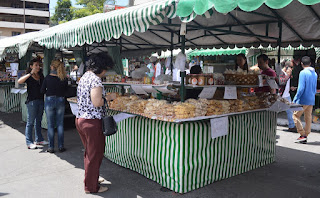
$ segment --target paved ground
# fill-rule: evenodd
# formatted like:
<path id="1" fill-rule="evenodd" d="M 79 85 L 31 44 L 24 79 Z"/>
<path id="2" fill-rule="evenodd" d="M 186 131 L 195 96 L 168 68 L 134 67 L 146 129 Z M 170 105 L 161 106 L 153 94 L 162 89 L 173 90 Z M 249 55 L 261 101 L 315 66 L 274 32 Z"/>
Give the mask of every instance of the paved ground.
<path id="1" fill-rule="evenodd" d="M 21 113 L 8 114 L 0 113 L 0 196 L 9 197 L 30 197 L 34 198 L 41 197 L 73 197 L 77 198 L 84 197 L 141 198 L 139 197 L 147 198 L 162 197 L 160 198 L 175 197 L 187 198 L 196 197 L 202 198 L 211 197 L 223 198 L 226 197 L 284 197 L 292 198 L 297 197 L 320 198 L 320 133 L 312 133 L 309 138 L 309 143 L 305 145 L 292 143 L 299 134 L 283 132 L 282 127 L 278 127 L 277 136 L 277 149 L 276 162 L 266 166 L 207 186 L 183 195 L 167 191 L 158 184 L 134 172 L 116 165 L 104 158 L 101 169 L 101 175 L 108 180 L 105 184 L 109 187 L 109 191 L 101 194 L 91 195 L 84 194 L 83 187 L 83 180 L 84 174 L 81 143 L 78 135 L 72 124 L 72 120 L 67 122 L 65 134 L 65 145 L 68 150 L 64 153 L 60 153 L 50 154 L 45 152 L 46 146 L 42 149 L 32 150 L 27 149 L 25 143 L 24 130 L 25 124 L 21 122 Z M 44 129 L 43 134 L 47 134 Z"/>

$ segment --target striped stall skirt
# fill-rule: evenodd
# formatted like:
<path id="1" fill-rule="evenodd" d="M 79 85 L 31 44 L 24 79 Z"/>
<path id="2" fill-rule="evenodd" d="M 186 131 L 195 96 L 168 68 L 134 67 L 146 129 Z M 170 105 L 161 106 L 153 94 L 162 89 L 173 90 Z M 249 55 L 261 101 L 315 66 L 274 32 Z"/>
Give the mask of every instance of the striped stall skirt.
<path id="1" fill-rule="evenodd" d="M 17 94 L 11 93 L 11 89 L 14 88 L 14 84 L 12 85 L 1 85 L 0 88 L 0 110 L 1 112 L 10 113 L 15 112 L 19 112 L 21 111 L 20 100 L 20 95 L 22 94 Z"/>
<path id="2" fill-rule="evenodd" d="M 274 162 L 275 156 L 276 126 L 276 122 L 277 114 L 273 112 L 263 111 L 259 112 L 229 116 L 229 135 L 212 139 L 211 136 L 210 121 L 187 122 L 182 124 L 179 124 L 154 120 L 138 116 L 121 121 L 118 125 L 119 131 L 114 135 L 106 138 L 106 142 L 105 155 L 108 159 L 117 164 L 135 171 L 167 188 L 179 193 L 185 193 L 223 179 L 231 177 Z"/>

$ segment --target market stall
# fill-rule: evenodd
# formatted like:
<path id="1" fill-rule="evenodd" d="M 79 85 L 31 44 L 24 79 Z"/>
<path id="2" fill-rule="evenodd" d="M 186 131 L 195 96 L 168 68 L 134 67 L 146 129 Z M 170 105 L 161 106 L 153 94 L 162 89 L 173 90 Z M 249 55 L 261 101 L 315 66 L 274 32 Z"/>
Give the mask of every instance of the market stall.
<path id="1" fill-rule="evenodd" d="M 0 82 L 0 111 L 3 112 L 8 113 L 13 112 L 17 112 L 21 111 L 20 102 L 20 95 L 11 92 L 12 88 L 14 88 L 15 84 L 14 82 Z"/>
<path id="2" fill-rule="evenodd" d="M 120 121 L 118 134 L 106 138 L 105 156 L 113 162 L 136 171 L 176 192 L 183 193 L 193 190 L 218 180 L 230 177 L 270 163 L 274 161 L 275 153 L 276 113 L 268 108 L 246 109 L 240 106 L 246 103 L 238 97 L 237 88 L 238 84 L 222 87 L 206 85 L 201 88 L 220 89 L 228 96 L 217 99 L 210 99 L 211 115 L 194 116 L 197 108 L 185 101 L 185 88 L 198 88 L 193 86 L 186 87 L 184 81 L 185 72 L 181 72 L 182 82 L 179 86 L 181 103 L 177 103 L 173 108 L 168 108 L 172 103 L 151 100 L 152 107 L 143 109 L 143 104 L 137 107 L 143 110 L 143 114 L 132 111 L 132 107 L 128 105 L 129 110 L 115 108 L 109 112 L 113 114 L 124 112 L 138 116 Z M 38 44 L 48 49 L 73 48 L 79 46 L 98 47 L 102 45 L 107 46 L 119 47 L 122 57 L 133 57 L 145 55 L 161 50 L 181 48 L 183 54 L 186 47 L 197 48 L 205 47 L 254 46 L 286 46 L 291 44 L 296 46 L 302 44 L 308 46 L 312 44 L 319 45 L 320 32 L 309 29 L 317 30 L 320 26 L 319 9 L 319 1 L 294 1 L 290 4 L 290 0 L 281 3 L 273 1 L 263 1 L 267 4 L 255 1 L 218 1 L 214 4 L 210 1 L 177 0 L 162 0 L 111 12 L 94 15 L 59 25 L 43 31 L 41 36 L 35 39 Z M 166 117 L 156 116 L 158 111 L 168 109 Z M 150 112 L 145 114 L 145 110 L 149 108 L 159 110 Z M 296 10 L 300 10 L 301 15 L 292 15 Z M 173 109 L 175 118 L 167 118 L 168 114 L 173 117 Z M 239 80 L 247 78 L 240 76 Z M 217 133 L 223 132 L 221 137 Z M 208 91 L 210 95 L 214 91 Z"/>

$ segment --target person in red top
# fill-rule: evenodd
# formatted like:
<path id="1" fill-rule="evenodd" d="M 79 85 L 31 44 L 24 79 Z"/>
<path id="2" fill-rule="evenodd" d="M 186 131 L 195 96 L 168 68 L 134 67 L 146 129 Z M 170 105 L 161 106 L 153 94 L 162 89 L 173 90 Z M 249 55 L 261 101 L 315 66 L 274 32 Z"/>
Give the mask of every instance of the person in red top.
<path id="1" fill-rule="evenodd" d="M 276 78 L 277 76 L 275 71 L 269 67 L 268 62 L 269 64 L 269 59 L 267 55 L 263 54 L 262 54 L 257 57 L 258 65 L 258 67 L 262 70 L 261 74 L 262 74 L 272 77 Z M 267 87 L 264 87 L 256 89 L 256 92 L 270 92 L 274 94 L 276 93 L 276 90 L 266 86 Z"/>

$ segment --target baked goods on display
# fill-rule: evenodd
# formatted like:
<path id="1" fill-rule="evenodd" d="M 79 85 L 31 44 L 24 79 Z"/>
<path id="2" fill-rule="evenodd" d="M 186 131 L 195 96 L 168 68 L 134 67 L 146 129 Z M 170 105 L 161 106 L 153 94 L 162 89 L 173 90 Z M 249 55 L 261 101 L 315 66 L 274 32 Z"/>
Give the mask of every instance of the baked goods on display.
<path id="1" fill-rule="evenodd" d="M 73 103 L 77 103 L 77 97 L 71 97 L 73 98 L 69 98 L 66 100 Z"/>
<path id="2" fill-rule="evenodd" d="M 205 116 L 207 112 L 208 104 L 208 100 L 206 99 L 197 99 L 199 100 L 193 99 L 189 99 L 185 101 L 187 102 L 185 103 L 189 103 L 194 105 L 195 107 L 195 117 Z"/>
<path id="3" fill-rule="evenodd" d="M 112 109 L 120 111 L 126 111 L 127 109 L 127 108 L 126 104 L 131 101 L 130 97 L 124 96 L 120 96 L 122 97 L 117 97 L 116 99 L 111 102 L 110 107 Z"/>
<path id="4" fill-rule="evenodd" d="M 144 112 L 145 116 L 151 118 L 155 116 L 160 116 L 160 111 L 159 111 L 162 107 L 163 106 L 168 103 L 167 102 L 166 100 L 159 100 L 153 99 L 149 99 L 147 104 L 146 104 Z"/>
<path id="5" fill-rule="evenodd" d="M 127 112 L 134 113 L 134 114 L 143 115 L 144 113 L 145 108 L 148 102 L 149 101 L 145 100 L 140 99 L 138 100 L 132 101 L 127 104 Z"/>
<path id="6" fill-rule="evenodd" d="M 226 69 L 225 73 L 224 71 L 225 80 L 226 80 L 228 84 L 243 85 L 258 85 L 259 79 L 258 80 L 258 75 L 261 73 L 253 70 L 251 70 L 247 71 L 240 68 L 236 69 L 238 70 Z"/>
<path id="7" fill-rule="evenodd" d="M 245 102 L 242 100 L 238 99 L 236 100 L 229 100 L 230 106 L 230 111 L 233 112 L 240 112 L 245 111 Z"/>
<path id="8" fill-rule="evenodd" d="M 225 114 L 230 113 L 230 105 L 229 101 L 225 100 L 208 100 L 208 104 L 206 116 L 217 115 Z"/>
<path id="9" fill-rule="evenodd" d="M 175 118 L 178 119 L 184 119 L 191 118 L 195 117 L 195 109 L 196 109 L 195 105 L 188 103 L 175 102 L 174 104 Z"/>

